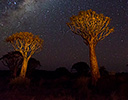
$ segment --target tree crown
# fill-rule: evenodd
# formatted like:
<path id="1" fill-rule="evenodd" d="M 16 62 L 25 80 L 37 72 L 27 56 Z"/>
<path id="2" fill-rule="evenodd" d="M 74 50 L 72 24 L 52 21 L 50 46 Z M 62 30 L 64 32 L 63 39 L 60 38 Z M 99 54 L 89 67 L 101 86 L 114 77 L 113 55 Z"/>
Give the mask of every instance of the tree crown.
<path id="1" fill-rule="evenodd" d="M 80 11 L 78 15 L 77 16 L 73 15 L 74 16 L 70 17 L 70 22 L 68 23 L 67 24 L 73 33 L 74 32 L 76 34 L 81 36 L 85 41 L 85 42 L 87 45 L 93 43 L 95 45 L 96 45 L 98 41 L 102 40 L 112 32 L 114 31 L 114 28 L 109 28 L 108 26 L 110 22 L 110 18 L 108 17 L 106 17 L 102 14 L 97 14 L 94 10 L 93 12 L 90 8 L 90 10 L 84 11 Z"/>
<path id="2" fill-rule="evenodd" d="M 32 33 L 26 32 L 19 32 L 21 33 L 17 33 L 13 34 L 7 38 L 6 37 L 6 42 L 10 42 L 16 51 L 18 51 L 24 56 L 28 56 L 27 53 L 29 53 L 29 55 L 35 54 L 33 53 L 36 52 L 40 50 L 41 49 L 42 49 L 43 40 L 41 38 L 40 39 L 38 35 L 33 35 Z"/>

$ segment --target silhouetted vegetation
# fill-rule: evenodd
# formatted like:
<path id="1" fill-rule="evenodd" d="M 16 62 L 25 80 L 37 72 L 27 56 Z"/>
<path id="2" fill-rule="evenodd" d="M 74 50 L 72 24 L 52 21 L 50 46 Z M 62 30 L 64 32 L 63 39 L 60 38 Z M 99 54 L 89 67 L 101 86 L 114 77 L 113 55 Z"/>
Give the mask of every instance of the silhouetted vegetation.
<path id="1" fill-rule="evenodd" d="M 128 92 L 128 73 L 118 73 L 115 75 L 110 75 L 102 77 L 98 80 L 96 85 L 94 86 L 91 85 L 91 77 L 89 76 L 73 77 L 73 74 L 75 74 L 68 71 L 69 74 L 63 75 L 58 73 L 62 72 L 67 73 L 66 68 L 62 67 L 61 67 L 59 68 L 58 68 L 54 71 L 36 70 L 32 72 L 30 79 L 29 79 L 25 81 L 20 81 L 20 78 L 18 78 L 16 83 L 20 82 L 18 83 L 20 84 L 15 84 L 15 80 L 11 80 L 10 82 L 10 75 L 9 71 L 0 71 L 0 86 L 1 84 L 0 91 L 0 99 L 3 100 L 49 100 L 127 100 L 128 98 L 127 94 Z M 60 69 L 59 70 L 59 71 L 56 70 Z"/>
<path id="2" fill-rule="evenodd" d="M 69 76 L 70 72 L 64 67 L 60 67 L 55 70 L 56 75 L 61 77 L 62 76 Z"/>
<path id="3" fill-rule="evenodd" d="M 103 76 L 108 76 L 109 74 L 109 73 L 104 66 L 101 66 L 99 70 L 100 71 L 100 75 Z"/>
<path id="4" fill-rule="evenodd" d="M 90 68 L 88 64 L 84 62 L 79 62 L 77 63 L 76 63 L 72 66 L 71 71 L 76 70 L 78 75 L 82 76 L 83 75 L 88 76 L 90 73 Z"/>
<path id="5" fill-rule="evenodd" d="M 23 57 L 21 53 L 18 51 L 13 51 L 11 52 L 6 53 L 8 54 L 2 55 L 4 56 L 0 58 L 1 62 L 2 60 L 3 65 L 7 66 L 10 70 L 11 72 L 11 76 L 14 77 L 18 77 L 19 74 L 22 66 L 23 61 Z M 27 76 L 31 76 L 30 75 L 32 72 L 33 71 L 39 66 L 41 66 L 40 62 L 34 58 L 30 58 L 28 62 L 27 72 Z"/>
<path id="6" fill-rule="evenodd" d="M 3 55 L 4 56 L 0 58 L 1 62 L 2 60 L 3 65 L 8 67 L 10 70 L 12 74 L 11 76 L 14 77 L 18 76 L 17 75 L 18 70 L 21 68 L 23 60 L 22 54 L 20 52 L 16 51 L 11 51 L 13 52 L 8 52 L 7 54 Z"/>

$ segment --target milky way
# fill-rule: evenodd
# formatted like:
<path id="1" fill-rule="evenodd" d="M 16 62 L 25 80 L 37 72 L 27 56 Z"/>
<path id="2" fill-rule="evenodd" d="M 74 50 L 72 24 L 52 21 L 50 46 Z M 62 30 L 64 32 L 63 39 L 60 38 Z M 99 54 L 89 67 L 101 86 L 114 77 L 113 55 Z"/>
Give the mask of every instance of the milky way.
<path id="1" fill-rule="evenodd" d="M 98 59 L 99 65 L 100 66 L 105 66 L 108 70 L 115 71 L 128 71 L 126 65 L 128 62 L 128 28 L 127 30 L 128 22 L 128 1 L 126 0 L 3 0 L 1 1 L 0 2 L 0 31 L 1 35 L 0 42 L 1 49 L 0 50 L 0 56 L 7 53 L 8 52 L 13 50 L 11 46 L 5 42 L 5 38 L 14 33 L 24 31 L 31 32 L 34 34 L 39 34 L 42 39 L 44 39 L 44 45 L 43 50 L 39 53 L 34 55 L 34 57 L 38 59 L 41 63 L 42 65 L 41 69 L 54 70 L 58 67 L 65 67 L 69 69 L 70 69 L 73 64 L 77 62 L 82 61 L 87 62 L 89 65 L 89 53 L 88 48 L 83 42 L 82 38 L 72 33 L 68 27 L 67 27 L 66 23 L 69 22 L 69 18 L 73 15 L 77 15 L 79 11 L 84 10 L 92 9 L 98 13 L 102 13 L 106 16 L 110 17 L 112 20 L 110 26 L 115 27 L 115 31 L 107 37 L 102 41 L 99 42 L 96 48 L 96 54 Z"/>

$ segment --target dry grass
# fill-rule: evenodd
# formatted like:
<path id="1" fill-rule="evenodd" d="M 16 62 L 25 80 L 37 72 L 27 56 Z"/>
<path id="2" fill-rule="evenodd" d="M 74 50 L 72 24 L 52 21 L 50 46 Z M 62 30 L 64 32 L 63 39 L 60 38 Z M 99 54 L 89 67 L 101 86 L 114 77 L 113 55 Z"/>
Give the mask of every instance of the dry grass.
<path id="1" fill-rule="evenodd" d="M 97 87 L 90 87 L 90 83 L 91 81 L 89 77 L 78 77 L 74 78 L 66 77 L 59 77 L 61 78 L 51 79 L 40 79 L 37 81 L 33 81 L 37 79 L 31 80 L 27 79 L 23 81 L 22 79 L 18 78 L 12 79 L 9 83 L 9 78 L 0 78 L 0 100 L 128 100 L 128 95 L 127 97 L 128 89 L 128 82 L 123 80 L 123 83 L 122 80 L 117 83 L 119 81 L 114 81 L 115 83 L 109 79 L 102 79 L 97 83 Z M 115 84 L 118 84 L 116 89 L 113 89 L 109 91 L 109 95 L 107 92 L 109 88 L 109 86 L 114 88 Z M 100 89 L 104 88 L 103 89 L 103 90 Z M 113 81 L 113 78 L 112 79 Z M 103 87 L 104 86 L 106 87 Z"/>

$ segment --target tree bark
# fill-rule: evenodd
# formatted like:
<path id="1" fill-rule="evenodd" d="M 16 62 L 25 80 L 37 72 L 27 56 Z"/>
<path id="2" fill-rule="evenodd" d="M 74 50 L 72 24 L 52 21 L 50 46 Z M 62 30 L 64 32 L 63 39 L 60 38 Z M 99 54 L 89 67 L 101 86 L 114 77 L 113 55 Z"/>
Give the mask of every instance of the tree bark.
<path id="1" fill-rule="evenodd" d="M 23 63 L 20 74 L 20 77 L 25 78 L 27 70 L 28 59 L 26 58 L 24 58 Z"/>
<path id="2" fill-rule="evenodd" d="M 98 64 L 95 51 L 95 46 L 92 44 L 89 45 L 89 50 L 90 62 L 91 70 L 92 80 L 92 84 L 95 85 L 96 85 L 97 80 L 100 78 L 100 74 L 98 66 Z"/>

